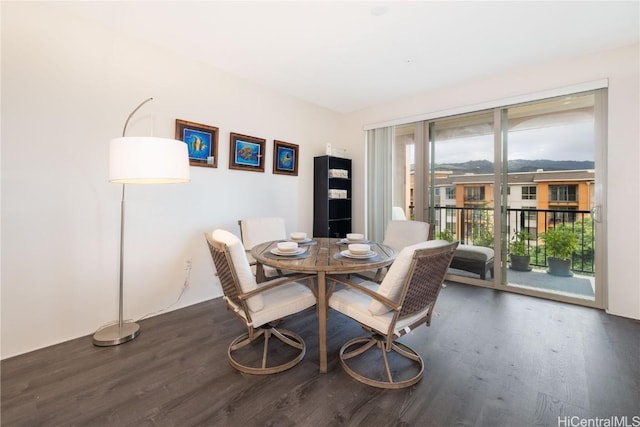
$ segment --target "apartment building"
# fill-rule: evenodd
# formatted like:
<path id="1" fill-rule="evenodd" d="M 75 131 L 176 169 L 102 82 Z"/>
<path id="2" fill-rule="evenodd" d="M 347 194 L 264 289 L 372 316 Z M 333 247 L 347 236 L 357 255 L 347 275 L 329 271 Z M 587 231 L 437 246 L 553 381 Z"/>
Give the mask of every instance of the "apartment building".
<path id="1" fill-rule="evenodd" d="M 507 200 L 508 222 L 510 226 L 509 234 L 524 228 L 533 238 L 558 222 L 575 221 L 576 216 L 571 211 L 585 213 L 593 208 L 595 172 L 590 170 L 545 171 L 541 169 L 534 172 L 517 172 L 508 174 Z M 450 229 L 460 235 L 465 235 L 461 218 L 465 216 L 461 208 L 474 209 L 490 208 L 491 214 L 495 195 L 493 174 L 477 174 L 469 173 L 458 175 L 441 171 L 435 175 L 435 208 L 458 208 L 446 210 L 446 219 L 439 221 L 438 230 Z M 535 211 L 528 214 L 527 210 Z"/>

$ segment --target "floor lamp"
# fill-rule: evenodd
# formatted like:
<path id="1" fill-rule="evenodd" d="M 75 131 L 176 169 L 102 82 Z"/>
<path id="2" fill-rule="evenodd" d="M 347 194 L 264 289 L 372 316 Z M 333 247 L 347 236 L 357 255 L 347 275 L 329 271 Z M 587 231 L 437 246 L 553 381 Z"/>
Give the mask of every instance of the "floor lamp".
<path id="1" fill-rule="evenodd" d="M 109 181 L 113 183 L 122 184 L 120 228 L 119 289 L 119 313 L 117 323 L 100 329 L 93 336 L 93 343 L 97 346 L 111 346 L 118 345 L 133 339 L 139 334 L 140 328 L 137 323 L 123 320 L 123 272 L 124 250 L 125 188 L 126 184 L 156 184 L 189 182 L 190 178 L 187 146 L 184 142 L 172 139 L 152 137 L 125 137 L 127 126 L 132 116 L 145 104 L 154 98 L 149 98 L 137 106 L 128 117 L 124 125 L 122 137 L 111 140 L 110 145 L 110 174 Z"/>

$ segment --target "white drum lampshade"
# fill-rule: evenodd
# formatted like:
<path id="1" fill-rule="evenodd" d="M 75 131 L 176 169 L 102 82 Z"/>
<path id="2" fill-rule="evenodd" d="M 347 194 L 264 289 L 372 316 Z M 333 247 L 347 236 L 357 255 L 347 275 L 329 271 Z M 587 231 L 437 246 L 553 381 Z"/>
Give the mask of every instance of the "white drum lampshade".
<path id="1" fill-rule="evenodd" d="M 150 137 L 121 137 L 110 140 L 110 170 L 109 179 L 111 183 L 132 184 L 156 184 L 190 182 L 188 151 L 186 144 L 181 141 L 166 138 Z"/>

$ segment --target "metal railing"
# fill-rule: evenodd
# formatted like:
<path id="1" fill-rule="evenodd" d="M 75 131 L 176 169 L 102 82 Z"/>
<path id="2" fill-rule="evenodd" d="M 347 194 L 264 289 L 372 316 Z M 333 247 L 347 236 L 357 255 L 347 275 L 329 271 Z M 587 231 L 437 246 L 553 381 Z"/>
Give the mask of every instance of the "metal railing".
<path id="1" fill-rule="evenodd" d="M 516 232 L 525 231 L 530 235 L 525 244 L 525 253 L 530 255 L 530 265 L 541 268 L 547 267 L 547 251 L 540 234 L 558 225 L 564 224 L 576 234 L 577 248 L 572 255 L 572 271 L 585 274 L 595 274 L 595 268 L 595 232 L 593 222 L 589 211 L 565 210 L 524 209 L 508 208 L 506 212 L 506 229 L 509 240 Z M 431 221 L 435 224 L 435 237 L 447 240 L 460 240 L 462 244 L 469 244 L 490 247 L 494 247 L 494 210 L 490 208 L 478 207 L 433 207 L 434 217 Z"/>

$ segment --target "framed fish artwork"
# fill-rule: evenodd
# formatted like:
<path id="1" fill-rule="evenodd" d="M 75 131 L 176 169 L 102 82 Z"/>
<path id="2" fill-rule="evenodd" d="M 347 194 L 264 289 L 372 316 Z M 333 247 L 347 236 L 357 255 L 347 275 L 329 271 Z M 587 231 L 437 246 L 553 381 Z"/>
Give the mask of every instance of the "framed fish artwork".
<path id="1" fill-rule="evenodd" d="M 265 168 L 264 163 L 265 144 L 267 140 L 259 138 L 235 133 L 230 133 L 230 144 L 229 169 L 248 170 L 258 172 L 264 172 Z"/>
<path id="2" fill-rule="evenodd" d="M 299 145 L 289 143 L 282 141 L 274 140 L 273 167 L 273 173 L 286 175 L 297 176 L 298 174 L 298 157 Z"/>
<path id="3" fill-rule="evenodd" d="M 217 127 L 210 126 L 177 119 L 176 121 L 175 139 L 183 141 L 187 145 L 190 165 L 195 166 L 208 167 L 217 168 L 218 136 L 219 131 Z"/>

